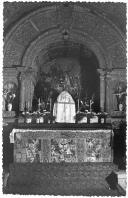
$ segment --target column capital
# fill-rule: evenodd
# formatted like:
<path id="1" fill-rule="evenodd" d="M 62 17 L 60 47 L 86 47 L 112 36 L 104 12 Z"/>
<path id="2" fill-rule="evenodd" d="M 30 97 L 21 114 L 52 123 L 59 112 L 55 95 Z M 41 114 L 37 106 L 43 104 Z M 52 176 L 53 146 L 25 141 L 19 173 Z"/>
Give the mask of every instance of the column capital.
<path id="1" fill-rule="evenodd" d="M 105 76 L 106 72 L 104 69 L 97 69 L 97 71 L 100 75 L 101 76 Z"/>
<path id="2" fill-rule="evenodd" d="M 108 69 L 107 71 L 106 69 L 106 76 L 107 78 L 111 78 L 112 76 L 112 72 L 113 70 L 112 69 Z"/>

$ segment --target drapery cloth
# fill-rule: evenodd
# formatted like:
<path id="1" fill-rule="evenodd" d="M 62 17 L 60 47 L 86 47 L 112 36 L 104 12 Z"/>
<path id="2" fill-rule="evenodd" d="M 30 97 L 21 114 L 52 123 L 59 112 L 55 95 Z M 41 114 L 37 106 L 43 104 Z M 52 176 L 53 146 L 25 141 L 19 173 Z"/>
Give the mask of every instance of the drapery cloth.
<path id="1" fill-rule="evenodd" d="M 26 70 L 21 72 L 20 78 L 21 82 L 20 100 L 20 111 L 24 111 L 26 107 L 26 110 L 31 111 L 32 109 L 32 104 L 34 92 L 34 90 L 36 82 L 36 72 L 31 68 L 27 68 Z"/>
<path id="2" fill-rule="evenodd" d="M 61 123 L 75 123 L 75 116 L 76 112 L 75 103 L 72 97 L 67 91 L 62 91 L 64 92 L 61 92 L 57 99 L 57 101 L 54 105 L 53 110 L 53 116 L 57 117 L 56 118 L 56 122 Z"/>

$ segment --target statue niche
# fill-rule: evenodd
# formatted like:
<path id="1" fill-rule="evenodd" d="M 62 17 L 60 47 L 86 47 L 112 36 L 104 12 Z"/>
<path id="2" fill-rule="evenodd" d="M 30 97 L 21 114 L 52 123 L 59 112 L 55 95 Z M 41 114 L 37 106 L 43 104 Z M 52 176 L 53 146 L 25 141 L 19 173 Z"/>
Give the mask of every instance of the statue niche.
<path id="1" fill-rule="evenodd" d="M 20 102 L 20 110 L 23 111 L 25 110 L 30 111 L 32 110 L 32 103 L 34 91 L 34 89 L 36 82 L 36 75 L 34 71 L 33 72 L 32 68 L 27 68 L 26 70 L 21 73 L 20 77 L 21 83 L 21 87 Z"/>

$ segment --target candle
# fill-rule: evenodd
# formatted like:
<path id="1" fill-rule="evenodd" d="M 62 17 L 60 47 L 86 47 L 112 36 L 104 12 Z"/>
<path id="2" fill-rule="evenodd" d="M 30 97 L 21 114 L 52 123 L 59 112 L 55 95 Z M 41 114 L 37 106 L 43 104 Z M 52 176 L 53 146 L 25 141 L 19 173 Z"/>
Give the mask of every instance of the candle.
<path id="1" fill-rule="evenodd" d="M 52 98 L 50 98 L 50 113 L 52 110 Z"/>
<path id="2" fill-rule="evenodd" d="M 39 106 L 40 104 L 40 97 L 38 103 L 39 101 Z"/>
<path id="3" fill-rule="evenodd" d="M 26 111 L 26 100 L 25 102 L 25 113 Z"/>
<path id="4" fill-rule="evenodd" d="M 91 99 L 90 101 L 90 113 L 91 111 Z"/>
<path id="5" fill-rule="evenodd" d="M 38 110 L 40 113 L 40 99 L 39 97 L 38 104 Z"/>
<path id="6" fill-rule="evenodd" d="M 27 106 L 28 112 L 29 110 L 29 101 Z"/>
<path id="7" fill-rule="evenodd" d="M 78 113 L 79 111 L 79 97 L 78 99 Z"/>

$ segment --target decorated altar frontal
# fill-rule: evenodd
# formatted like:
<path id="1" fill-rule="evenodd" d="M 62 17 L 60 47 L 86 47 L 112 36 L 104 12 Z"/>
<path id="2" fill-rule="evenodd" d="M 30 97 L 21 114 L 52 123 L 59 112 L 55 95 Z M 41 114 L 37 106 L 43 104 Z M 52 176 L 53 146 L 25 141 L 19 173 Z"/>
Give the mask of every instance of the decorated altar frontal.
<path id="1" fill-rule="evenodd" d="M 57 162 L 55 163 L 64 162 L 112 162 L 113 160 L 112 142 L 113 136 L 113 132 L 111 128 L 106 125 L 98 128 L 93 126 L 89 127 L 89 125 L 85 128 L 84 126 L 79 127 L 79 125 L 74 125 L 74 128 L 70 126 L 66 125 L 66 127 L 59 125 L 59 127 L 51 124 L 49 127 L 39 127 L 37 128 L 33 126 L 28 127 L 28 125 L 23 127 L 18 127 L 13 129 L 10 135 L 10 143 L 14 143 L 14 150 L 13 154 L 14 158 L 14 162 L 19 163 L 33 163 L 37 162 L 42 163 L 50 163 Z"/>

